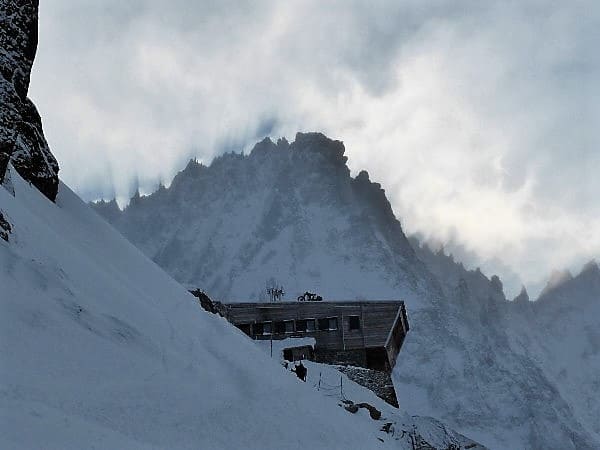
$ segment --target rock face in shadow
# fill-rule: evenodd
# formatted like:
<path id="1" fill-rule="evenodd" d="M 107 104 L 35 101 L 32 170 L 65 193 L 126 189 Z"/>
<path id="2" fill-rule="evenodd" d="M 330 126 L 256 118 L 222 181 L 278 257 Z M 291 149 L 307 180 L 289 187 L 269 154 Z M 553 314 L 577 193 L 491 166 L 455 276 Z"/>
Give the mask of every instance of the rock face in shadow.
<path id="1" fill-rule="evenodd" d="M 7 241 L 12 230 L 12 226 L 4 216 L 1 210 L 0 212 L 0 239 Z"/>
<path id="2" fill-rule="evenodd" d="M 0 183 L 4 178 L 9 161 L 20 175 L 41 191 L 45 196 L 54 202 L 58 189 L 58 164 L 50 150 L 43 133 L 41 119 L 35 105 L 27 96 L 31 70 L 36 51 L 38 39 L 38 0 L 0 0 Z"/>

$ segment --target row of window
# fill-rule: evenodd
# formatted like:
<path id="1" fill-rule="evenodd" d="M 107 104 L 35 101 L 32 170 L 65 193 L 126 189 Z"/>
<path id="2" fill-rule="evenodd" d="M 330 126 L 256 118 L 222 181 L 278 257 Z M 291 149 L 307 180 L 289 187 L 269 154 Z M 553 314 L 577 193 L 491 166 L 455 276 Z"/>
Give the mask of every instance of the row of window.
<path id="1" fill-rule="evenodd" d="M 279 334 L 299 332 L 332 331 L 338 329 L 338 317 L 328 317 L 317 319 L 305 319 L 291 320 L 272 322 L 261 322 L 252 324 L 253 329 L 252 332 L 255 335 L 262 335 Z M 360 330 L 360 316 L 348 316 L 348 330 Z M 250 324 L 242 324 L 238 327 L 250 335 Z"/>

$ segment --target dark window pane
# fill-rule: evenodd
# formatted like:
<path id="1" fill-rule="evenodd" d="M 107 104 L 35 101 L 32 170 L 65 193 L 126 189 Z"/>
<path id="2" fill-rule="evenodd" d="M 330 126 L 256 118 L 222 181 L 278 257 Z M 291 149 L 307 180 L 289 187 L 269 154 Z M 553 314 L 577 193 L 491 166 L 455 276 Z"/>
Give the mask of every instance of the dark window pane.
<path id="1" fill-rule="evenodd" d="M 285 333 L 286 327 L 284 321 L 274 322 L 274 333 L 276 334 L 280 334 Z"/>
<path id="2" fill-rule="evenodd" d="M 324 319 L 319 319 L 318 322 L 319 330 L 328 330 L 329 328 L 329 320 L 326 318 L 322 318 Z"/>
<path id="3" fill-rule="evenodd" d="M 255 323 L 253 327 L 254 329 L 254 334 L 257 335 L 262 335 L 264 331 L 264 324 L 262 323 Z"/>
<path id="4" fill-rule="evenodd" d="M 293 333 L 294 331 L 294 322 L 292 321 L 285 321 L 285 332 L 288 333 Z"/>
<path id="5" fill-rule="evenodd" d="M 329 329 L 332 330 L 337 330 L 338 326 L 337 322 L 337 318 L 333 317 L 335 318 L 329 318 Z"/>
<path id="6" fill-rule="evenodd" d="M 306 320 L 306 331 L 311 332 L 315 331 L 316 327 L 315 320 L 313 319 L 310 319 Z"/>
<path id="7" fill-rule="evenodd" d="M 267 322 L 263 324 L 263 334 L 270 335 L 272 332 L 272 324 L 271 322 Z"/>
<path id="8" fill-rule="evenodd" d="M 358 316 L 349 316 L 348 320 L 348 324 L 349 330 L 359 330 L 360 328 L 360 317 Z"/>
<path id="9" fill-rule="evenodd" d="M 250 324 L 240 324 L 236 326 L 242 331 L 249 336 L 251 336 Z"/>
<path id="10" fill-rule="evenodd" d="M 296 323 L 296 330 L 299 332 L 303 332 L 307 331 L 307 320 L 297 320 Z"/>

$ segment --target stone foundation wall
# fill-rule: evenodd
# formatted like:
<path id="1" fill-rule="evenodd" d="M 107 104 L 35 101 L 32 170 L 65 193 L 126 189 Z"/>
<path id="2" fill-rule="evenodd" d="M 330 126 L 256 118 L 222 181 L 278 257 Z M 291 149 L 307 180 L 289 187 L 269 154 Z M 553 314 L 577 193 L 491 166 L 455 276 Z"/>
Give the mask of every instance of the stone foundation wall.
<path id="1" fill-rule="evenodd" d="M 344 365 L 359 366 L 363 367 L 367 365 L 366 353 L 365 349 L 347 350 L 327 350 L 316 347 L 314 357 L 316 362 L 337 365 Z"/>
<path id="2" fill-rule="evenodd" d="M 373 392 L 379 397 L 394 407 L 398 407 L 398 402 L 394 386 L 389 373 L 359 367 L 347 366 L 339 366 L 338 370 L 346 375 L 351 380 L 367 388 Z"/>

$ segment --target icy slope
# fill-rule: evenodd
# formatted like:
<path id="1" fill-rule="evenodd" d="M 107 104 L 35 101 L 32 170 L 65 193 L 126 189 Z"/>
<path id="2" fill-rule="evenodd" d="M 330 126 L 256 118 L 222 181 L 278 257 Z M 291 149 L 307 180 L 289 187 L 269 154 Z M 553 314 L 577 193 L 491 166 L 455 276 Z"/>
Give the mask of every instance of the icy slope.
<path id="1" fill-rule="evenodd" d="M 0 205 L 16 228 L 9 243 L 0 240 L 0 448 L 105 448 L 279 448 L 284 439 L 288 448 L 374 448 L 378 443 L 371 429 L 360 419 L 331 404 L 289 376 L 242 335 L 223 320 L 203 312 L 186 291 L 121 237 L 62 184 L 55 205 L 13 173 L 15 196 L 0 187 Z"/>

